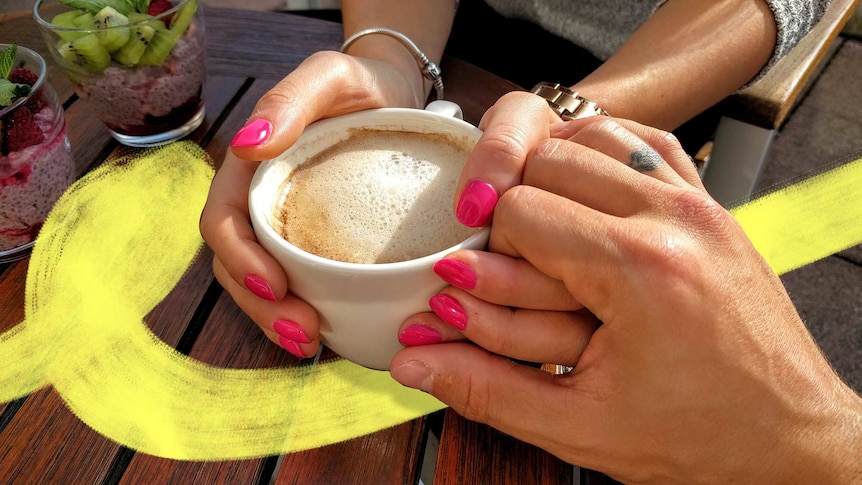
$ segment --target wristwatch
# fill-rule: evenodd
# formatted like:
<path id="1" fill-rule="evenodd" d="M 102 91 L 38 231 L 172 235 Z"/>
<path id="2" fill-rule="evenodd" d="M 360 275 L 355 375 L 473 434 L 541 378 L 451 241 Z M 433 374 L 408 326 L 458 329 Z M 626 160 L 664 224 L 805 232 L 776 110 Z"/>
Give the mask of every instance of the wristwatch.
<path id="1" fill-rule="evenodd" d="M 610 115 L 595 103 L 580 96 L 575 92 L 568 88 L 557 83 L 541 82 L 533 87 L 530 92 L 544 98 L 552 109 L 565 121 L 597 115 L 606 116 Z"/>

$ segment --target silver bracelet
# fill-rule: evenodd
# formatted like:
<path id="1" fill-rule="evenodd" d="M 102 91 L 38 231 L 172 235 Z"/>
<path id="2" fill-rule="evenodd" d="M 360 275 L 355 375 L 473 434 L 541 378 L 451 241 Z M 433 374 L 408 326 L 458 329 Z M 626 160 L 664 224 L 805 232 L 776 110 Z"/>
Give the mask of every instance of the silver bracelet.
<path id="1" fill-rule="evenodd" d="M 442 77 L 442 73 L 439 67 L 426 56 L 418 47 L 415 43 L 402 33 L 388 28 L 378 27 L 358 31 L 343 42 L 340 51 L 344 53 L 350 45 L 363 36 L 374 34 L 383 34 L 394 38 L 403 44 L 417 60 L 421 72 L 424 77 L 432 81 L 436 92 L 436 99 L 442 100 L 444 91 Z"/>

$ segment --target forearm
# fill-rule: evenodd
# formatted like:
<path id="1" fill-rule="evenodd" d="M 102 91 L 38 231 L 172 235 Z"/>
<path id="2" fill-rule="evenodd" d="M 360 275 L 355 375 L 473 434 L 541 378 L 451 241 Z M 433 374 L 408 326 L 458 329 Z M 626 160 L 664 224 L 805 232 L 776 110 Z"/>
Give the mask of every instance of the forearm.
<path id="1" fill-rule="evenodd" d="M 702 1 L 668 0 L 619 50 L 598 69 L 573 87 L 584 96 L 597 102 L 614 116 L 623 117 L 668 130 L 673 129 L 738 89 L 755 76 L 770 58 L 776 41 L 775 18 L 764 0 Z"/>
<path id="2" fill-rule="evenodd" d="M 428 0 L 404 2 L 400 0 L 343 0 L 342 10 L 345 38 L 361 30 L 376 27 L 385 27 L 401 32 L 413 41 L 429 59 L 436 63 L 440 62 L 453 23 L 455 0 Z M 375 59 L 389 62 L 402 72 L 409 83 L 417 104 L 421 106 L 429 94 L 432 84 L 422 76 L 416 60 L 407 48 L 398 41 L 386 35 L 369 35 L 358 40 L 348 49 L 348 53 L 355 56 Z"/>

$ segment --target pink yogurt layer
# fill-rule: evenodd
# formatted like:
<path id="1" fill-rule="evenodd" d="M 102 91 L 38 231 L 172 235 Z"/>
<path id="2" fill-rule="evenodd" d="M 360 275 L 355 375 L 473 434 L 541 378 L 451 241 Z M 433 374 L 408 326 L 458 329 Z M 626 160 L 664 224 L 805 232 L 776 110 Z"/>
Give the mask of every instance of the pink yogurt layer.
<path id="1" fill-rule="evenodd" d="M 0 168 L 0 251 L 7 251 L 24 245 L 34 240 L 46 217 L 56 201 L 75 180 L 75 167 L 64 123 L 59 130 L 51 130 L 56 114 L 50 107 L 45 107 L 34 117 L 47 138 L 40 144 L 31 146 L 4 156 Z M 57 133 L 51 138 L 54 131 Z"/>

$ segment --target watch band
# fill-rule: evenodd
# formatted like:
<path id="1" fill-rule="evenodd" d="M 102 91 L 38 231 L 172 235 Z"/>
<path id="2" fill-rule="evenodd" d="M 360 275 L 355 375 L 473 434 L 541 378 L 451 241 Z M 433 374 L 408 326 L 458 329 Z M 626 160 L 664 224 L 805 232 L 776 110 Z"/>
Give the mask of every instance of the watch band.
<path id="1" fill-rule="evenodd" d="M 597 115 L 608 116 L 610 115 L 595 103 L 580 96 L 575 92 L 568 88 L 557 83 L 544 82 L 540 82 L 533 87 L 530 92 L 544 98 L 552 109 L 565 121 Z"/>

